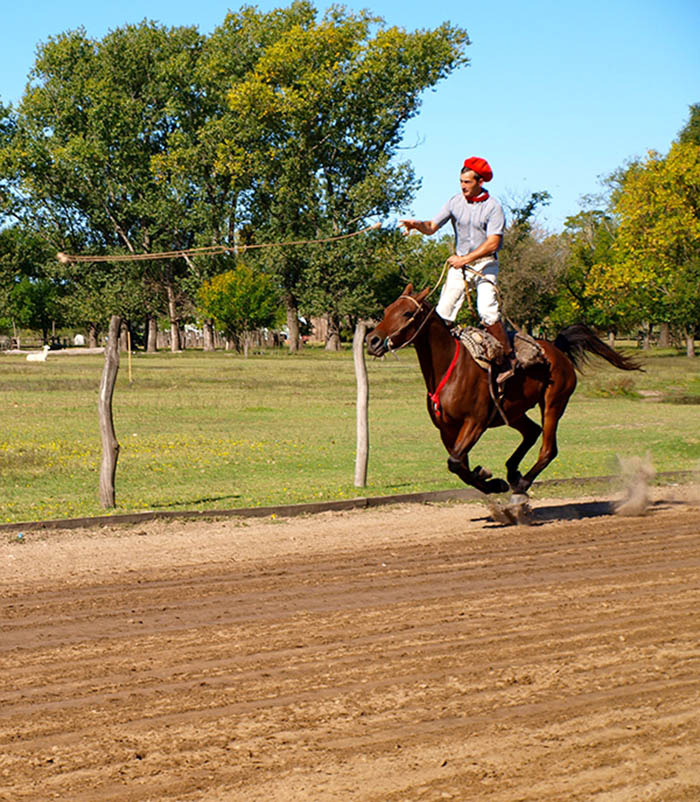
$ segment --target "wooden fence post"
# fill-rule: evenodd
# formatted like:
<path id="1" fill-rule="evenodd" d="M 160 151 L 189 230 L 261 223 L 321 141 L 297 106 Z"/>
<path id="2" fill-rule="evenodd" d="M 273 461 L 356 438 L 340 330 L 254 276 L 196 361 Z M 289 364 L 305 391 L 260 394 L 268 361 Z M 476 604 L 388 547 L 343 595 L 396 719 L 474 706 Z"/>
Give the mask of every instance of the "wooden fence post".
<path id="1" fill-rule="evenodd" d="M 102 444 L 102 453 L 99 494 L 102 507 L 106 509 L 115 507 L 115 478 L 119 449 L 119 445 L 114 428 L 112 410 L 112 398 L 119 367 L 119 359 L 120 331 L 122 320 L 120 316 L 113 315 L 110 320 L 108 338 L 105 350 L 105 361 L 100 386 L 98 403 L 100 431 Z"/>
<path id="2" fill-rule="evenodd" d="M 367 475 L 369 451 L 369 431 L 368 414 L 369 392 L 368 377 L 365 359 L 364 344 L 367 327 L 365 321 L 358 321 L 355 328 L 353 342 L 353 352 L 357 390 L 356 413 L 356 455 L 354 485 L 358 487 L 365 487 L 367 483 Z"/>

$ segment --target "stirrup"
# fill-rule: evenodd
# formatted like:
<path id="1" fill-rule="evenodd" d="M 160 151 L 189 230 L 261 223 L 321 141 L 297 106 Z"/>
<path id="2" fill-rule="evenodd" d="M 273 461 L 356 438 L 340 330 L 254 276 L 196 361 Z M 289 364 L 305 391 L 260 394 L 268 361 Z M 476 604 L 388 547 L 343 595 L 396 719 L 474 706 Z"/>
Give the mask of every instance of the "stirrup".
<path id="1" fill-rule="evenodd" d="M 516 358 L 512 354 L 507 357 L 507 364 L 504 364 L 504 370 L 499 373 L 496 378 L 496 384 L 501 387 L 511 378 L 514 376 L 518 364 Z"/>
<path id="2" fill-rule="evenodd" d="M 504 385 L 507 380 L 513 377 L 515 371 L 513 367 L 509 367 L 509 368 L 502 372 L 497 375 L 496 381 L 497 385 L 501 386 Z"/>

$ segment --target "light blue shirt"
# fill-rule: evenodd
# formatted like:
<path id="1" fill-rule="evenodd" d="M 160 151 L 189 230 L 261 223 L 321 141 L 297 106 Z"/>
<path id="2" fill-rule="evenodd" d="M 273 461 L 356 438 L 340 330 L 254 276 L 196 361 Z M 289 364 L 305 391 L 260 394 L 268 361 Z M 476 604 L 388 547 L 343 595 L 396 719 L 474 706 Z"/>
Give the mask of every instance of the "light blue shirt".
<path id="1" fill-rule="evenodd" d="M 490 235 L 503 235 L 505 228 L 505 217 L 500 203 L 492 196 L 482 202 L 468 203 L 462 194 L 458 193 L 449 199 L 432 222 L 440 228 L 451 219 L 455 235 L 456 254 L 462 256 L 472 251 L 485 242 Z"/>

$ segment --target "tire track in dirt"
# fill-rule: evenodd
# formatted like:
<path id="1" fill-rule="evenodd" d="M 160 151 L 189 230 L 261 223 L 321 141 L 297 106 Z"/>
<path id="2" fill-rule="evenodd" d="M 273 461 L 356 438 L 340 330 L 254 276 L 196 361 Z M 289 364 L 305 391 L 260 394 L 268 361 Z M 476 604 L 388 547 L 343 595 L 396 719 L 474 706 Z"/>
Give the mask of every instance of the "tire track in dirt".
<path id="1" fill-rule="evenodd" d="M 48 570 L 44 579 L 3 584 L 0 602 L 0 800 L 9 800 L 274 800 L 496 800 L 693 800 L 700 798 L 700 625 L 700 544 L 697 506 L 680 503 L 660 506 L 647 518 L 622 519 L 603 514 L 581 521 L 549 521 L 530 528 L 498 528 L 474 516 L 465 522 L 463 508 L 411 508 L 343 516 L 334 545 L 314 548 L 315 528 L 332 524 L 311 520 L 294 524 L 295 536 L 313 542 L 304 553 L 262 557 L 224 548 L 214 561 L 183 562 L 181 553 L 151 566 L 133 561 L 139 538 L 121 532 L 122 570 Z M 378 527 L 375 545 L 353 541 L 352 532 L 370 524 Z M 191 532 L 192 554 L 206 547 L 206 530 Z M 288 535 L 291 522 L 273 525 Z M 430 533 L 416 541 L 416 527 Z"/>

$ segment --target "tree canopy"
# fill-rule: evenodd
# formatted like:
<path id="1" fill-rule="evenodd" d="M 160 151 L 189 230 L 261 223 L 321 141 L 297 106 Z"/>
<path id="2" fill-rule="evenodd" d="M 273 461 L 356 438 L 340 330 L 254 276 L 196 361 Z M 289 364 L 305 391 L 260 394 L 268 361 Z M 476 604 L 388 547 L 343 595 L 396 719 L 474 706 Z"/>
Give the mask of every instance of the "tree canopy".
<path id="1" fill-rule="evenodd" d="M 39 46 L 27 88 L 16 108 L 0 105 L 0 321 L 46 329 L 47 321 L 65 321 L 94 331 L 114 314 L 153 319 L 168 310 L 175 349 L 181 322 L 209 312 L 199 292 L 220 274 L 233 275 L 244 252 L 246 269 L 267 277 L 285 308 L 294 349 L 299 315 L 326 315 L 333 336 L 386 303 L 407 279 L 423 286 L 434 281 L 451 248 L 449 238 L 429 241 L 380 230 L 337 245 L 245 250 L 250 245 L 324 239 L 361 229 L 407 209 L 420 182 L 399 149 L 406 123 L 420 111 L 422 95 L 468 62 L 466 30 L 447 23 L 415 32 L 387 24 L 377 16 L 336 6 L 321 14 L 309 0 L 298 0 L 265 13 L 253 5 L 231 12 L 209 36 L 193 26 L 167 27 L 148 20 L 120 27 L 95 40 L 82 28 L 57 34 Z M 609 178 L 610 202 L 585 207 L 567 220 L 562 234 L 546 232 L 536 225 L 536 210 L 550 200 L 545 189 L 509 207 L 509 224 L 501 254 L 501 287 L 507 312 L 521 327 L 550 329 L 576 319 L 613 331 L 646 321 L 665 324 L 691 341 L 698 327 L 700 243 L 700 105 L 695 103 L 669 152 L 631 161 Z M 60 264 L 51 255 L 57 251 L 111 256 L 169 251 L 178 254 L 167 260 Z M 217 256 L 186 255 L 184 251 L 202 246 L 220 246 Z"/>
<path id="2" fill-rule="evenodd" d="M 614 196 L 613 209 L 619 221 L 614 247 L 614 260 L 595 264 L 590 279 L 589 293 L 596 293 L 612 304 L 633 305 L 639 318 L 668 323 L 692 337 L 698 325 L 698 305 L 700 287 L 694 279 L 700 259 L 700 146 L 690 142 L 685 143 L 675 142 L 665 157 L 653 151 L 642 161 L 635 162 L 628 167 Z"/>
<path id="3" fill-rule="evenodd" d="M 81 286 L 81 320 L 92 305 L 95 316 L 103 316 L 104 289 L 133 281 L 134 290 L 114 300 L 162 292 L 173 307 L 178 298 L 193 298 L 201 282 L 230 267 L 231 254 L 250 242 L 312 239 L 365 227 L 367 218 L 399 211 L 409 202 L 416 184 L 410 164 L 394 161 L 405 123 L 419 111 L 421 94 L 466 62 L 467 32 L 448 24 L 416 32 L 386 26 L 380 18 L 335 7 L 321 16 L 307 0 L 265 13 L 251 6 L 229 14 L 209 37 L 191 27 L 168 28 L 148 20 L 116 29 L 98 41 L 81 29 L 58 34 L 39 46 L 27 89 L 16 110 L 2 109 L 0 124 L 0 199 L 4 216 L 38 232 L 58 251 L 103 254 L 145 253 L 216 244 L 230 247 L 229 256 L 55 268 L 56 280 Z M 318 275 L 319 259 L 325 258 L 324 276 L 342 270 L 336 256 L 281 249 L 256 260 L 258 268 L 274 274 L 295 322 L 307 275 Z"/>

